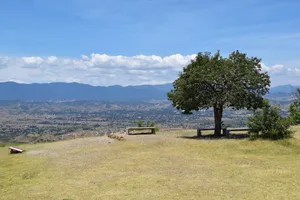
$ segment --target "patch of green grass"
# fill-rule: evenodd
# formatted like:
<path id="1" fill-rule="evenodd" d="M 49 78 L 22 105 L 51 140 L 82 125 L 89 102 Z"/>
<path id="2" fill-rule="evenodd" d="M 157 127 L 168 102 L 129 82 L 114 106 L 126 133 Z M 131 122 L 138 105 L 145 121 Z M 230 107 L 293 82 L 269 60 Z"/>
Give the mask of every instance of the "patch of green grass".
<path id="1" fill-rule="evenodd" d="M 10 155 L 7 147 L 0 147 L 0 184 L 1 198 L 6 199 L 105 199 L 225 199 L 299 199 L 300 193 L 299 179 L 300 175 L 300 127 L 293 127 L 296 131 L 295 138 L 281 141 L 267 141 L 261 140 L 251 141 L 247 139 L 237 140 L 232 139 L 208 140 L 202 140 L 185 138 L 181 136 L 195 136 L 197 130 L 169 132 L 161 132 L 156 135 L 147 135 L 127 136 L 125 140 L 120 142 L 103 143 L 100 138 L 80 139 L 50 143 L 21 145 L 20 147 L 26 149 L 26 153 Z"/>

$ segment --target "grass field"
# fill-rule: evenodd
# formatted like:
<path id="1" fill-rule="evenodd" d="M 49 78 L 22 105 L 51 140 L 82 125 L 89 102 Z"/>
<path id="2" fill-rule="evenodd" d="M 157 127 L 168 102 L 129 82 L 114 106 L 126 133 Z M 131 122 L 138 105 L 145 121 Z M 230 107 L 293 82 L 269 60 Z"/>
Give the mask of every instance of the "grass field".
<path id="1" fill-rule="evenodd" d="M 104 137 L 88 138 L 42 144 L 28 144 L 19 146 L 26 149 L 26 153 L 14 155 L 8 154 L 8 146 L 0 147 L 0 199 L 23 199 L 56 199 L 99 199 L 103 200 L 108 199 L 112 200 L 117 199 L 169 199 L 256 199 L 300 199 L 300 127 L 293 127 L 297 131 L 293 139 L 281 141 L 251 141 L 243 139 L 200 140 L 188 138 L 188 136 L 195 135 L 197 131 L 180 131 L 148 135 L 126 136 L 125 141 L 117 141 Z"/>

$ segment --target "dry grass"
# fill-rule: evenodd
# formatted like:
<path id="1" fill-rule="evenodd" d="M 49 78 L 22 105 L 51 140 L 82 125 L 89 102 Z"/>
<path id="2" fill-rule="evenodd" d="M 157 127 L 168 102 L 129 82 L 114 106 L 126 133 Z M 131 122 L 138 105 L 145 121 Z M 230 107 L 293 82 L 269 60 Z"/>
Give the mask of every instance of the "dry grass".
<path id="1" fill-rule="evenodd" d="M 186 139 L 179 137 L 195 135 L 197 131 L 179 131 L 149 135 L 127 136 L 124 141 L 114 141 L 105 137 L 79 139 L 52 143 L 29 145 L 22 145 L 26 150 L 25 154 L 9 155 L 7 147 L 0 147 L 0 199 L 82 199 L 200 199 L 299 199 L 300 193 L 300 127 L 295 127 L 298 131 L 293 139 L 281 141 L 250 141 L 246 139 L 240 140 L 204 140 Z"/>

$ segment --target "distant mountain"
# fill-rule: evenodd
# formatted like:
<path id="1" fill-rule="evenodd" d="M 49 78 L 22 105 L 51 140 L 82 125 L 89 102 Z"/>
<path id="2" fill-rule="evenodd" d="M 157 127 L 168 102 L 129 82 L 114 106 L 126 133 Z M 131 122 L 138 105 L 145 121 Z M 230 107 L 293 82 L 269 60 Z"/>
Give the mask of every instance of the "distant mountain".
<path id="1" fill-rule="evenodd" d="M 172 84 L 154 85 L 127 86 L 125 87 L 116 85 L 107 87 L 101 86 L 94 86 L 76 83 L 50 83 L 36 84 L 38 83 L 30 84 L 21 84 L 13 82 L 4 82 L 0 84 L 0 100 L 10 100 L 33 101 L 44 101 L 75 100 L 90 100 L 113 101 L 139 101 L 162 100 L 167 100 L 166 93 L 170 91 L 173 87 Z M 271 88 L 269 93 L 265 96 L 271 100 L 280 101 L 289 101 L 293 99 L 293 93 L 295 93 L 297 86 L 287 85 L 283 85 Z"/>
<path id="2" fill-rule="evenodd" d="M 127 86 L 128 87 L 116 86 L 110 86 L 106 87 L 102 86 L 93 86 L 84 84 L 74 83 L 54 83 L 36 84 L 38 83 L 30 84 L 21 84 L 13 82 L 4 82 L 0 84 L 0 100 L 10 100 L 33 101 L 47 101 L 51 100 L 55 101 L 60 100 L 92 100 L 115 101 L 138 101 L 161 100 L 166 100 L 166 93 L 171 90 L 173 84 L 155 85 Z"/>
<path id="3" fill-rule="evenodd" d="M 285 85 L 281 85 L 279 86 L 273 87 L 271 88 L 269 93 L 272 94 L 279 93 L 283 93 L 294 94 L 296 92 L 297 88 L 300 88 L 300 86 Z"/>
<path id="4" fill-rule="evenodd" d="M 281 86 L 272 87 L 269 92 L 266 96 L 266 98 L 267 98 L 274 101 L 281 102 L 289 102 L 294 100 L 294 95 L 298 87 L 299 89 L 300 87 L 300 86 L 284 85 L 279 85 Z"/>

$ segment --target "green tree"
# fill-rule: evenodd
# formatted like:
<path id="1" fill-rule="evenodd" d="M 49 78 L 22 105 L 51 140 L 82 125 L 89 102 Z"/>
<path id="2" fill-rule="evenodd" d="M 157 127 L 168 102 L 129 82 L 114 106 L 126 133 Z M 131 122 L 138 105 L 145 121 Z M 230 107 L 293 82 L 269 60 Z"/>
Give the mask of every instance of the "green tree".
<path id="1" fill-rule="evenodd" d="M 221 136 L 221 130 L 223 110 L 227 107 L 238 109 L 246 108 L 247 109 L 256 109 L 262 107 L 263 96 L 269 91 L 270 81 L 268 74 L 266 72 L 262 72 L 261 59 L 254 57 L 247 57 L 247 55 L 238 51 L 231 53 L 228 58 L 221 57 L 219 50 L 216 54 L 212 55 L 208 52 L 202 53 L 198 53 L 197 57 L 188 64 L 179 75 L 178 79 L 174 81 L 173 86 L 175 88 L 168 93 L 168 98 L 176 108 L 184 110 L 184 114 L 191 114 L 193 110 L 206 109 L 212 107 L 214 111 L 215 131 L 215 136 Z"/>
<path id="2" fill-rule="evenodd" d="M 300 88 L 297 88 L 297 90 L 295 94 L 296 101 L 299 102 L 300 102 Z"/>
<path id="3" fill-rule="evenodd" d="M 155 131 L 159 131 L 159 127 L 157 126 L 155 122 L 149 121 L 147 121 L 146 125 L 144 125 L 144 121 L 142 120 L 136 120 L 135 122 L 137 123 L 138 127 L 155 127 Z"/>
<path id="4" fill-rule="evenodd" d="M 145 126 L 150 127 L 155 127 L 155 122 L 147 121 L 147 125 Z"/>
<path id="5" fill-rule="evenodd" d="M 248 127 L 252 129 L 249 133 L 252 138 L 274 139 L 272 140 L 274 140 L 287 138 L 291 136 L 293 132 L 289 130 L 290 126 L 290 120 L 281 116 L 279 107 L 275 107 L 270 105 L 267 100 L 265 100 L 262 109 L 260 109 L 255 112 L 253 116 L 249 117 L 248 126 Z"/>
<path id="6" fill-rule="evenodd" d="M 141 120 L 136 120 L 135 122 L 137 123 L 138 127 L 143 127 L 143 123 L 145 123 Z"/>
<path id="7" fill-rule="evenodd" d="M 298 88 L 296 93 L 295 95 L 296 101 L 292 103 L 291 104 L 289 108 L 289 116 L 293 124 L 297 125 L 300 124 L 300 88 Z"/>
<path id="8" fill-rule="evenodd" d="M 159 131 L 159 127 L 157 126 L 155 122 L 149 121 L 148 121 L 146 126 L 149 127 L 155 127 L 155 130 L 156 132 Z"/>

